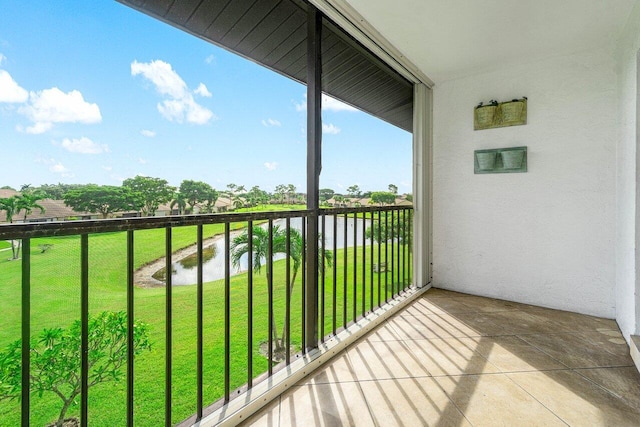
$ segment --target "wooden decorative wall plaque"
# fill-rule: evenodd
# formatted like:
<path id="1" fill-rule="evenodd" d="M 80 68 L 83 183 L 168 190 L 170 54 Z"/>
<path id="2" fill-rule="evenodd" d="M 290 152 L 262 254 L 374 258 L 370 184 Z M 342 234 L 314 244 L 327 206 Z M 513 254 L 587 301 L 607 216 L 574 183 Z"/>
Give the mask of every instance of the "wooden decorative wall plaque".
<path id="1" fill-rule="evenodd" d="M 493 99 L 487 106 L 481 103 L 474 108 L 474 130 L 479 130 L 520 125 L 525 125 L 527 121 L 527 97 L 520 99 L 515 99 L 510 101 L 499 103 Z"/>

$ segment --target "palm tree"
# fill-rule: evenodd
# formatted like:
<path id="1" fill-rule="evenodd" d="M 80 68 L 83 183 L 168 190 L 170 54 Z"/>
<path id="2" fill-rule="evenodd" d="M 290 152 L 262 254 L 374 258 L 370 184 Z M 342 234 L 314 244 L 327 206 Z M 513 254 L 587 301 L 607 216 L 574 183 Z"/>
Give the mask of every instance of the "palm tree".
<path id="1" fill-rule="evenodd" d="M 41 214 L 45 213 L 46 209 L 36 202 L 44 198 L 44 194 L 39 191 L 27 191 L 16 197 L 17 197 L 16 204 L 16 210 L 15 214 L 19 214 L 20 211 L 24 210 L 24 214 L 23 221 L 27 222 L 26 221 L 28 216 L 32 213 L 34 209 L 39 209 Z M 21 240 L 19 240 L 17 247 L 14 254 L 13 259 L 18 259 L 20 254 L 21 246 Z"/>
<path id="2" fill-rule="evenodd" d="M 173 200 L 171 201 L 170 205 L 170 209 L 173 210 L 177 205 L 178 209 L 178 213 L 179 215 L 183 215 L 186 207 L 187 202 L 185 197 L 180 193 L 176 193 Z"/>
<path id="3" fill-rule="evenodd" d="M 38 191 L 33 192 L 26 192 L 19 196 L 17 202 L 18 212 L 24 210 L 24 221 L 26 221 L 28 215 L 30 215 L 34 209 L 39 209 L 41 214 L 45 213 L 45 208 L 36 202 L 43 199 L 44 195 Z"/>
<path id="4" fill-rule="evenodd" d="M 0 199 L 0 211 L 6 211 L 6 221 L 13 224 L 13 217 L 24 210 L 24 220 L 25 222 L 29 214 L 31 214 L 34 209 L 39 209 L 42 214 L 46 209 L 36 202 L 43 198 L 42 193 L 36 192 L 27 192 L 23 194 Z M 17 247 L 14 240 L 11 241 L 12 249 L 12 259 L 16 261 L 19 257 L 21 246 L 21 241 L 18 241 Z"/>
<path id="5" fill-rule="evenodd" d="M 13 224 L 13 216 L 17 213 L 18 209 L 17 202 L 19 196 L 12 196 L 8 198 L 0 198 L 0 211 L 5 211 L 6 215 L 6 221 Z M 17 259 L 17 255 L 16 250 L 15 241 L 11 239 L 12 253 L 12 259 Z"/>
<path id="6" fill-rule="evenodd" d="M 253 270 L 259 274 L 263 268 L 263 263 L 267 261 L 269 253 L 269 231 L 261 227 L 253 227 L 251 240 L 246 229 L 232 241 L 230 247 L 232 263 L 234 267 L 238 268 L 242 257 L 248 253 L 250 239 L 252 243 L 253 259 Z M 293 263 L 293 272 L 290 283 L 288 283 L 290 295 L 293 291 L 296 278 L 302 262 L 302 257 L 304 249 L 302 235 L 297 229 L 291 228 L 289 234 L 289 255 Z M 287 254 L 287 231 L 274 224 L 272 236 L 272 256 L 278 253 Z M 284 325 L 282 334 L 279 338 L 275 326 L 275 320 L 272 316 L 273 330 L 273 337 L 277 352 L 284 350 L 284 341 L 287 329 L 286 321 Z M 319 254 L 319 269 L 324 275 L 324 265 L 332 266 L 333 254 L 329 251 L 325 251 Z M 267 269 L 267 281 L 271 280 L 270 273 Z M 321 262 L 324 257 L 325 263 Z"/>

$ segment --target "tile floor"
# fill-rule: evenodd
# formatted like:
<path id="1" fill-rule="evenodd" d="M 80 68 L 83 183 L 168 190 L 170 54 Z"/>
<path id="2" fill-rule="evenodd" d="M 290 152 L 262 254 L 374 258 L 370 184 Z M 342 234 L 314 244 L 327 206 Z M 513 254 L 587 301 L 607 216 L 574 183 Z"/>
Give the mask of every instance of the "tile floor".
<path id="1" fill-rule="evenodd" d="M 332 360 L 325 368 L 295 386 L 248 420 L 244 425 L 265 426 L 539 426 L 640 426 L 640 375 L 633 365 L 628 348 L 614 321 L 431 288 L 418 300 Z"/>

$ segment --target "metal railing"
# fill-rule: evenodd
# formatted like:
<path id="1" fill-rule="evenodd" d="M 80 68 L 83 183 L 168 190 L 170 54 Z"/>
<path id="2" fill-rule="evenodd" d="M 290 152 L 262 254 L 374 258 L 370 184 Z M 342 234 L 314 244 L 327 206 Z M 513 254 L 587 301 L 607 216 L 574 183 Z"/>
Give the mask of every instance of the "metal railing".
<path id="1" fill-rule="evenodd" d="M 373 207 L 321 209 L 318 216 L 319 232 L 317 239 L 318 269 L 318 292 L 309 292 L 306 277 L 308 244 L 307 219 L 315 213 L 308 210 L 273 212 L 221 214 L 4 225 L 0 225 L 0 240 L 20 240 L 22 244 L 21 279 L 21 424 L 28 427 L 32 408 L 30 345 L 33 341 L 32 321 L 32 272 L 37 266 L 32 264 L 32 243 L 34 239 L 79 235 L 80 304 L 81 350 L 79 416 L 81 425 L 89 425 L 89 327 L 90 272 L 101 267 L 90 262 L 90 243 L 106 233 L 122 233 L 126 234 L 126 404 L 126 425 L 134 426 L 134 398 L 136 361 L 134 350 L 135 294 L 146 291 L 136 288 L 136 236 L 144 230 L 164 229 L 164 410 L 165 426 L 189 415 L 173 412 L 177 400 L 195 402 L 195 414 L 183 424 L 196 422 L 216 407 L 228 402 L 241 390 L 246 390 L 291 363 L 292 359 L 307 351 L 304 347 L 308 322 L 316 322 L 320 344 L 370 313 L 411 286 L 413 211 L 411 207 Z M 174 395 L 174 366 L 181 356 L 173 353 L 175 320 L 181 320 L 175 312 L 173 273 L 176 250 L 173 238 L 184 227 L 195 228 L 196 279 L 194 284 L 196 301 L 195 354 L 195 396 Z M 206 339 L 205 309 L 221 317 L 223 339 L 221 396 L 204 395 L 209 380 L 204 372 L 204 364 L 219 354 Z M 206 279 L 204 270 L 205 228 L 214 225 L 222 228 L 218 239 L 223 249 L 223 273 L 219 279 Z M 205 290 L 213 286 L 221 286 L 223 299 L 221 313 L 210 307 L 212 299 L 205 299 Z M 310 294 L 318 295 L 318 319 L 309 319 L 305 307 Z M 237 365 L 246 368 L 245 384 L 238 387 Z M 264 281 L 261 270 L 266 269 L 266 294 L 256 287 L 256 280 Z M 247 312 L 232 314 L 232 296 Z M 264 340 L 266 368 L 255 345 Z M 275 317 L 284 315 L 282 334 L 279 338 Z M 246 344 L 246 353 L 231 351 Z M 257 238 L 266 234 L 266 247 Z M 284 354 L 273 354 L 283 348 Z"/>

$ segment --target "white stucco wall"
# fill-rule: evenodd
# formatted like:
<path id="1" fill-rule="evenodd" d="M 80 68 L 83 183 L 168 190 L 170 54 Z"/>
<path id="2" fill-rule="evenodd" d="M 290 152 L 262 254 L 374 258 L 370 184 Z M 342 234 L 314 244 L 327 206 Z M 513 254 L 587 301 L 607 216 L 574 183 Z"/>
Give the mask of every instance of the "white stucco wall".
<path id="1" fill-rule="evenodd" d="M 506 67 L 499 71 L 436 84 L 434 89 L 433 212 L 433 284 L 437 287 L 611 318 L 615 317 L 616 181 L 617 102 L 616 65 L 612 49 L 602 49 Z M 473 108 L 478 102 L 493 99 L 503 101 L 528 96 L 528 125 L 479 131 L 473 131 Z M 528 173 L 473 175 L 473 150 L 510 146 L 528 146 Z"/>
<path id="2" fill-rule="evenodd" d="M 618 73 L 619 137 L 617 147 L 617 175 L 616 256 L 616 319 L 627 341 L 630 335 L 639 332 L 640 312 L 640 296 L 638 290 L 638 276 L 636 246 L 639 228 L 637 223 L 638 201 L 637 139 L 638 57 L 637 53 L 640 46 L 640 6 L 636 6 L 617 45 L 616 54 Z"/>

